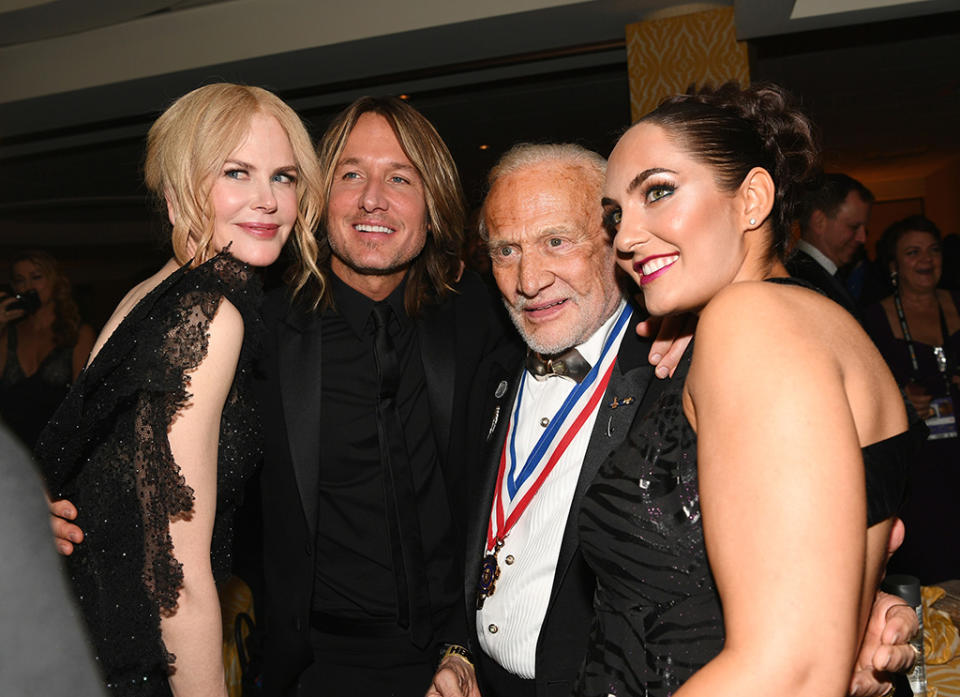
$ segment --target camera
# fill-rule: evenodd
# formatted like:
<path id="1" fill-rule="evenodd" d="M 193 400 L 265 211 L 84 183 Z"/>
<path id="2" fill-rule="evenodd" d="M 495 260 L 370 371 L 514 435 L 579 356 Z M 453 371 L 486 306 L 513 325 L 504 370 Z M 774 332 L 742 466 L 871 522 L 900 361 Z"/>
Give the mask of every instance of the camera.
<path id="1" fill-rule="evenodd" d="M 15 295 L 16 300 L 8 305 L 8 310 L 23 310 L 25 314 L 30 314 L 36 311 L 41 304 L 37 290 L 30 289 Z"/>

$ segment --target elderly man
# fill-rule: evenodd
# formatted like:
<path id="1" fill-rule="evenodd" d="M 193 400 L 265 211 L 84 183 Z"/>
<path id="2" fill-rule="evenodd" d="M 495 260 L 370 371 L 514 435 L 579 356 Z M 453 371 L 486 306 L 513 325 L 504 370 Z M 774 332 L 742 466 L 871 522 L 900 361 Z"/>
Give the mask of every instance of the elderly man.
<path id="1" fill-rule="evenodd" d="M 862 183 L 842 173 L 825 174 L 822 184 L 806 196 L 800 218 L 801 237 L 793 254 L 787 262 L 788 271 L 794 276 L 807 281 L 844 307 L 859 319 L 860 313 L 853 298 L 836 276 L 838 269 L 851 262 L 866 239 L 866 226 L 874 196 Z"/>
<path id="2" fill-rule="evenodd" d="M 477 481 L 476 506 L 467 530 L 465 606 L 476 633 L 472 642 L 481 690 L 486 697 L 569 695 L 585 652 L 591 621 L 595 579 L 580 553 L 575 519 L 570 515 L 606 455 L 621 442 L 635 414 L 653 403 L 663 383 L 654 379 L 646 357 L 651 345 L 634 331 L 640 315 L 621 294 L 615 273 L 614 253 L 603 227 L 599 203 L 605 168 L 603 157 L 574 145 L 519 145 L 507 153 L 489 174 L 490 189 L 482 210 L 481 231 L 487 238 L 494 276 L 511 317 L 529 349 L 524 370 L 520 352 L 498 351 L 480 370 L 472 396 L 486 441 Z M 884 628 L 885 612 L 897 601 L 886 595 L 878 602 L 863 670 L 854 678 L 859 694 L 881 694 L 886 688 L 869 666 L 883 629 L 888 644 L 902 640 L 916 623 L 908 608 L 901 606 Z M 468 659 L 450 655 L 437 673 L 430 695 L 476 695 L 478 690 Z M 879 667 L 899 667 L 913 659 L 909 647 L 902 645 L 875 653 Z M 509 476 L 512 497 L 503 496 L 504 478 Z"/>

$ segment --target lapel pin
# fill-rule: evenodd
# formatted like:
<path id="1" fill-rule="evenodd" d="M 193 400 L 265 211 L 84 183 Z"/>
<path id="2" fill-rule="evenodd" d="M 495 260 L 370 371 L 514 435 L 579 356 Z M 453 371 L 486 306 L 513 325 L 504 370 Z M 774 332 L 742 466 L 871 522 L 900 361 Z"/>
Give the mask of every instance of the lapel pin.
<path id="1" fill-rule="evenodd" d="M 507 392 L 508 384 L 506 380 L 501 380 L 498 385 L 495 392 L 495 398 L 499 399 L 503 397 Z"/>
<path id="2" fill-rule="evenodd" d="M 611 409 L 615 409 L 621 406 L 627 406 L 631 404 L 635 401 L 634 397 L 628 396 L 622 399 L 614 396 L 613 400 L 609 406 Z"/>
<path id="3" fill-rule="evenodd" d="M 488 433 L 485 440 L 489 441 L 492 437 L 496 428 L 500 411 L 500 407 L 498 404 L 495 408 L 490 426 L 489 425 Z"/>

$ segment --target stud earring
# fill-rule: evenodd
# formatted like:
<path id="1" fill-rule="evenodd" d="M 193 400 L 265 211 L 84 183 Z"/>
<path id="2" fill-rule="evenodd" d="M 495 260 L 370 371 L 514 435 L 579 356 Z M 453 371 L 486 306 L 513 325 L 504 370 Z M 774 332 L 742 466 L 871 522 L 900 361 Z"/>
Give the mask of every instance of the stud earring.
<path id="1" fill-rule="evenodd" d="M 749 221 L 749 223 L 751 226 L 756 225 L 756 219 L 754 218 L 750 218 Z"/>

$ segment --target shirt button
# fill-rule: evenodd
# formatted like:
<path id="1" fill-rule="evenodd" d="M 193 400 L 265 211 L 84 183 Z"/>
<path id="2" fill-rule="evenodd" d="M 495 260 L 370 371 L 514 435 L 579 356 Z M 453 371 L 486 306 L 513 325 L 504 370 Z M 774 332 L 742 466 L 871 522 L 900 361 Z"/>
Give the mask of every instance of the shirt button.
<path id="1" fill-rule="evenodd" d="M 496 634 L 499 630 L 498 626 L 494 624 L 490 624 L 488 627 L 488 631 L 492 634 Z"/>
<path id="2" fill-rule="evenodd" d="M 512 565 L 515 561 L 515 557 L 512 555 L 507 555 L 505 559 L 505 563 L 508 565 Z"/>
<path id="3" fill-rule="evenodd" d="M 542 417 L 540 421 L 540 426 L 544 428 L 548 426 L 550 421 L 548 417 Z"/>

